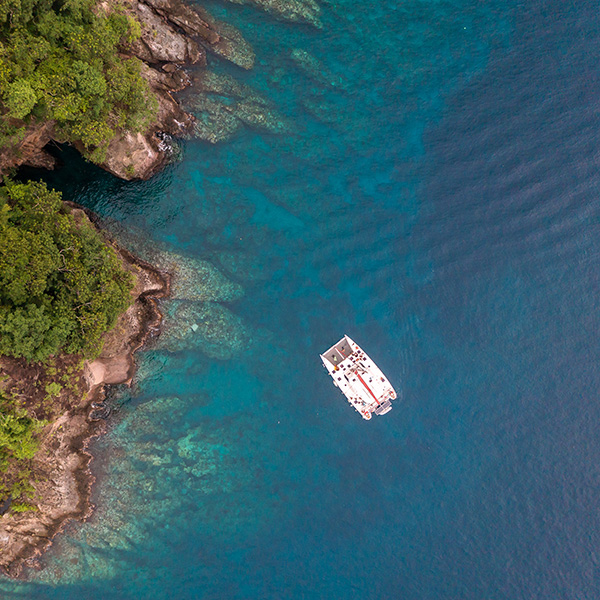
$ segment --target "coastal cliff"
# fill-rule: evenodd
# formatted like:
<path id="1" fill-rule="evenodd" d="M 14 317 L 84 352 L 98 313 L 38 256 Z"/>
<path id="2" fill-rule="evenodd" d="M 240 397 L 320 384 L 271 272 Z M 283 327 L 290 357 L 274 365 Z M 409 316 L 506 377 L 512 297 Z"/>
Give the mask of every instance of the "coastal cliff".
<path id="1" fill-rule="evenodd" d="M 179 0 L 129 0 L 124 4 L 141 26 L 141 34 L 138 40 L 123 50 L 126 54 L 140 59 L 143 63 L 141 73 L 158 101 L 157 118 L 146 131 L 135 134 L 126 131 L 120 132 L 109 144 L 106 160 L 99 165 L 106 170 L 123 179 L 146 179 L 162 168 L 169 158 L 170 150 L 167 136 L 182 136 L 190 132 L 195 118 L 178 104 L 171 94 L 182 90 L 191 84 L 191 80 L 181 66 L 193 64 L 206 65 L 206 52 L 212 53 L 244 69 L 251 69 L 254 63 L 254 53 L 251 47 L 236 29 L 215 19 L 205 11 L 197 7 L 193 9 Z"/>
<path id="2" fill-rule="evenodd" d="M 50 363 L 33 363 L 22 359 L 0 356 L 0 373 L 2 377 L 2 391 L 14 398 L 24 398 L 29 412 L 41 414 L 48 410 L 48 397 L 52 396 L 52 418 L 46 418 L 40 434 L 40 445 L 32 460 L 30 497 L 34 498 L 36 510 L 10 511 L 10 501 L 3 503 L 0 521 L 0 569 L 9 575 L 18 576 L 25 560 L 40 554 L 68 519 L 84 519 L 91 513 L 90 490 L 93 479 L 88 469 L 91 457 L 86 450 L 90 439 L 104 431 L 104 419 L 110 410 L 105 402 L 105 385 L 110 384 L 130 384 L 134 373 L 133 354 L 159 326 L 162 318 L 155 301 L 169 292 L 169 276 L 106 239 L 107 244 L 116 251 L 123 267 L 133 278 L 132 301 L 128 309 L 120 315 L 115 326 L 103 336 L 101 352 L 94 360 L 82 361 L 79 356 L 60 355 Z M 88 217 L 71 203 L 71 213 L 78 219 L 87 221 Z"/>
<path id="3" fill-rule="evenodd" d="M 207 69 L 207 54 L 246 70 L 251 69 L 255 61 L 254 50 L 236 28 L 213 17 L 198 4 L 191 6 L 180 0 L 78 0 L 74 3 L 56 4 L 46 15 L 44 7 L 30 12 L 15 8 L 0 16 L 0 86 L 0 176 L 22 165 L 50 169 L 56 166 L 56 158 L 47 148 L 52 142 L 71 144 L 89 160 L 118 177 L 126 180 L 150 178 L 173 157 L 173 138 L 191 136 L 214 143 L 227 139 L 241 126 L 280 134 L 292 131 L 291 125 L 266 98 L 229 75 L 217 74 Z M 314 0 L 229 0 L 235 4 L 250 4 L 280 20 L 303 23 L 321 29 L 320 8 Z M 191 85 L 195 87 L 195 97 L 184 110 L 173 94 Z M 185 68 L 196 65 L 191 77 Z"/>

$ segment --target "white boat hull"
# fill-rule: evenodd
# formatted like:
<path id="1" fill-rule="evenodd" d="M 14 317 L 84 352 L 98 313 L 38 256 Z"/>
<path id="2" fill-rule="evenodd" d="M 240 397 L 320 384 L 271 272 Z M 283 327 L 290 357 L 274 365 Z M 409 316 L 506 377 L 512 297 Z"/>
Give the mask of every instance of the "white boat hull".
<path id="1" fill-rule="evenodd" d="M 348 401 L 364 419 L 368 420 L 372 419 L 372 414 L 383 415 L 392 409 L 392 402 L 397 396 L 395 391 L 385 376 L 365 352 L 352 340 L 348 336 L 344 336 L 340 341 L 320 356 L 334 383 L 346 397 Z"/>

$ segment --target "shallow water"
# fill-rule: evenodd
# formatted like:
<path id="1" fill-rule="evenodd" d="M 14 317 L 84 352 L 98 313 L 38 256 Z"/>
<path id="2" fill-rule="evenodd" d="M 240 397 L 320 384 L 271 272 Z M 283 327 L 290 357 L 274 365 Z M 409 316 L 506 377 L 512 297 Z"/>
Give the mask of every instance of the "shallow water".
<path id="1" fill-rule="evenodd" d="M 268 99 L 291 127 L 284 135 L 246 128 L 217 146 L 196 140 L 184 142 L 182 159 L 149 182 L 125 184 L 79 161 L 66 150 L 70 167 L 45 178 L 96 212 L 118 233 L 125 223 L 137 236 L 210 263 L 243 288 L 244 297 L 210 308 L 228 327 L 209 329 L 229 358 L 219 358 L 207 342 L 172 353 L 155 346 L 142 354 L 135 389 L 115 394 L 111 432 L 94 444 L 97 512 L 88 524 L 71 526 L 56 542 L 28 583 L 0 583 L 6 598 L 309 598 L 498 599 L 599 598 L 597 497 L 599 456 L 598 241 L 598 17 L 594 3 L 520 2 L 356 2 L 323 1 L 323 30 L 280 22 L 249 6 L 210 2 L 212 12 L 238 26 L 257 51 L 257 67 L 248 74 L 214 61 L 215 72 L 234 75 Z M 348 405 L 323 372 L 317 354 L 347 332 L 375 359 L 403 397 L 388 415 L 365 423 Z M 290 56 L 293 49 L 306 50 L 325 65 L 320 77 L 309 73 Z"/>

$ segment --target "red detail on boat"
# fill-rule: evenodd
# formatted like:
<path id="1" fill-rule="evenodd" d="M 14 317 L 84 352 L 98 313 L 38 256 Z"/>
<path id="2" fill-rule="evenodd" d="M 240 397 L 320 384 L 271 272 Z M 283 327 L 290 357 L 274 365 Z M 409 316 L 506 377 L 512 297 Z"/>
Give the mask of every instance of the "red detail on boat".
<path id="1" fill-rule="evenodd" d="M 379 402 L 369 387 L 366 383 L 362 378 L 358 372 L 356 370 L 356 374 L 359 379 L 363 384 L 374 399 L 377 403 L 378 405 L 379 403 Z"/>

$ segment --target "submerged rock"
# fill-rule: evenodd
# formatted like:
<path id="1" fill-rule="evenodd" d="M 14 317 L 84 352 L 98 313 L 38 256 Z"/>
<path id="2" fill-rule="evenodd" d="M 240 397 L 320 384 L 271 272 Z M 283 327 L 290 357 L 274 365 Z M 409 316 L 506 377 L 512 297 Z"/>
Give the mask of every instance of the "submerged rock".
<path id="1" fill-rule="evenodd" d="M 161 252 L 156 256 L 155 264 L 160 268 L 172 274 L 170 299 L 175 300 L 208 301 L 219 301 L 230 302 L 240 298 L 245 294 L 242 286 L 229 280 L 215 267 L 210 263 L 201 259 L 188 257 L 170 252 Z"/>
<path id="2" fill-rule="evenodd" d="M 238 4 L 251 4 L 260 8 L 284 20 L 295 22 L 302 22 L 310 24 L 318 28 L 322 28 L 322 23 L 320 19 L 321 8 L 315 0 L 229 0 L 230 2 Z"/>
<path id="3" fill-rule="evenodd" d="M 169 297 L 174 300 L 232 302 L 244 296 L 244 288 L 238 283 L 231 281 L 216 267 L 208 261 L 198 258 L 183 255 L 172 251 L 169 246 L 148 238 L 147 233 L 129 227 L 125 229 L 121 223 L 109 223 L 107 228 L 123 246 L 133 253 L 171 275 L 171 285 Z"/>
<path id="4" fill-rule="evenodd" d="M 220 142 L 230 139 L 241 126 L 241 122 L 229 109 L 226 105 L 221 102 L 205 97 L 202 98 L 198 97 L 195 102 L 194 112 L 196 119 L 193 129 L 195 137 L 209 142 L 214 144 Z"/>
<path id="5" fill-rule="evenodd" d="M 291 51 L 291 58 L 299 69 L 306 75 L 322 86 L 331 87 L 342 90 L 346 89 L 346 84 L 341 76 L 335 74 L 318 59 L 303 49 L 296 48 Z"/>
<path id="6" fill-rule="evenodd" d="M 218 303 L 210 302 L 203 303 L 175 301 L 167 306 L 163 331 L 154 348 L 176 352 L 188 349 L 199 349 L 210 357 L 221 359 L 229 359 L 245 350 L 249 346 L 251 339 L 250 334 L 240 317 Z"/>
<path id="7" fill-rule="evenodd" d="M 252 98 L 247 98 L 237 104 L 234 114 L 241 121 L 248 126 L 267 131 L 271 133 L 288 133 L 291 129 L 289 122 L 273 108 Z"/>
<path id="8" fill-rule="evenodd" d="M 329 125 L 338 125 L 343 124 L 347 117 L 343 116 L 339 106 L 327 99 L 325 94 L 313 95 L 308 95 L 302 99 L 302 104 L 307 111 L 307 112 L 320 121 Z"/>
<path id="9" fill-rule="evenodd" d="M 196 428 L 187 435 L 179 440 L 177 444 L 177 454 L 183 460 L 185 465 L 183 468 L 184 472 L 196 478 L 210 481 L 210 476 L 216 476 L 221 469 L 221 464 L 226 461 L 227 451 L 224 452 L 222 446 L 206 443 L 204 428 Z M 217 491 L 213 489 L 205 488 L 205 491 Z"/>
<path id="10" fill-rule="evenodd" d="M 214 94 L 234 98 L 244 98 L 254 94 L 254 90 L 249 86 L 224 73 L 218 73 L 214 71 L 207 70 L 197 74 L 194 78 L 194 84 L 197 91 L 206 94 Z"/>
<path id="11" fill-rule="evenodd" d="M 292 129 L 291 123 L 275 109 L 271 102 L 250 87 L 237 81 L 228 75 L 205 71 L 194 79 L 200 93 L 188 99 L 187 106 L 197 119 L 194 129 L 195 137 L 214 143 L 228 139 L 243 125 L 272 133 L 289 133 Z"/>

